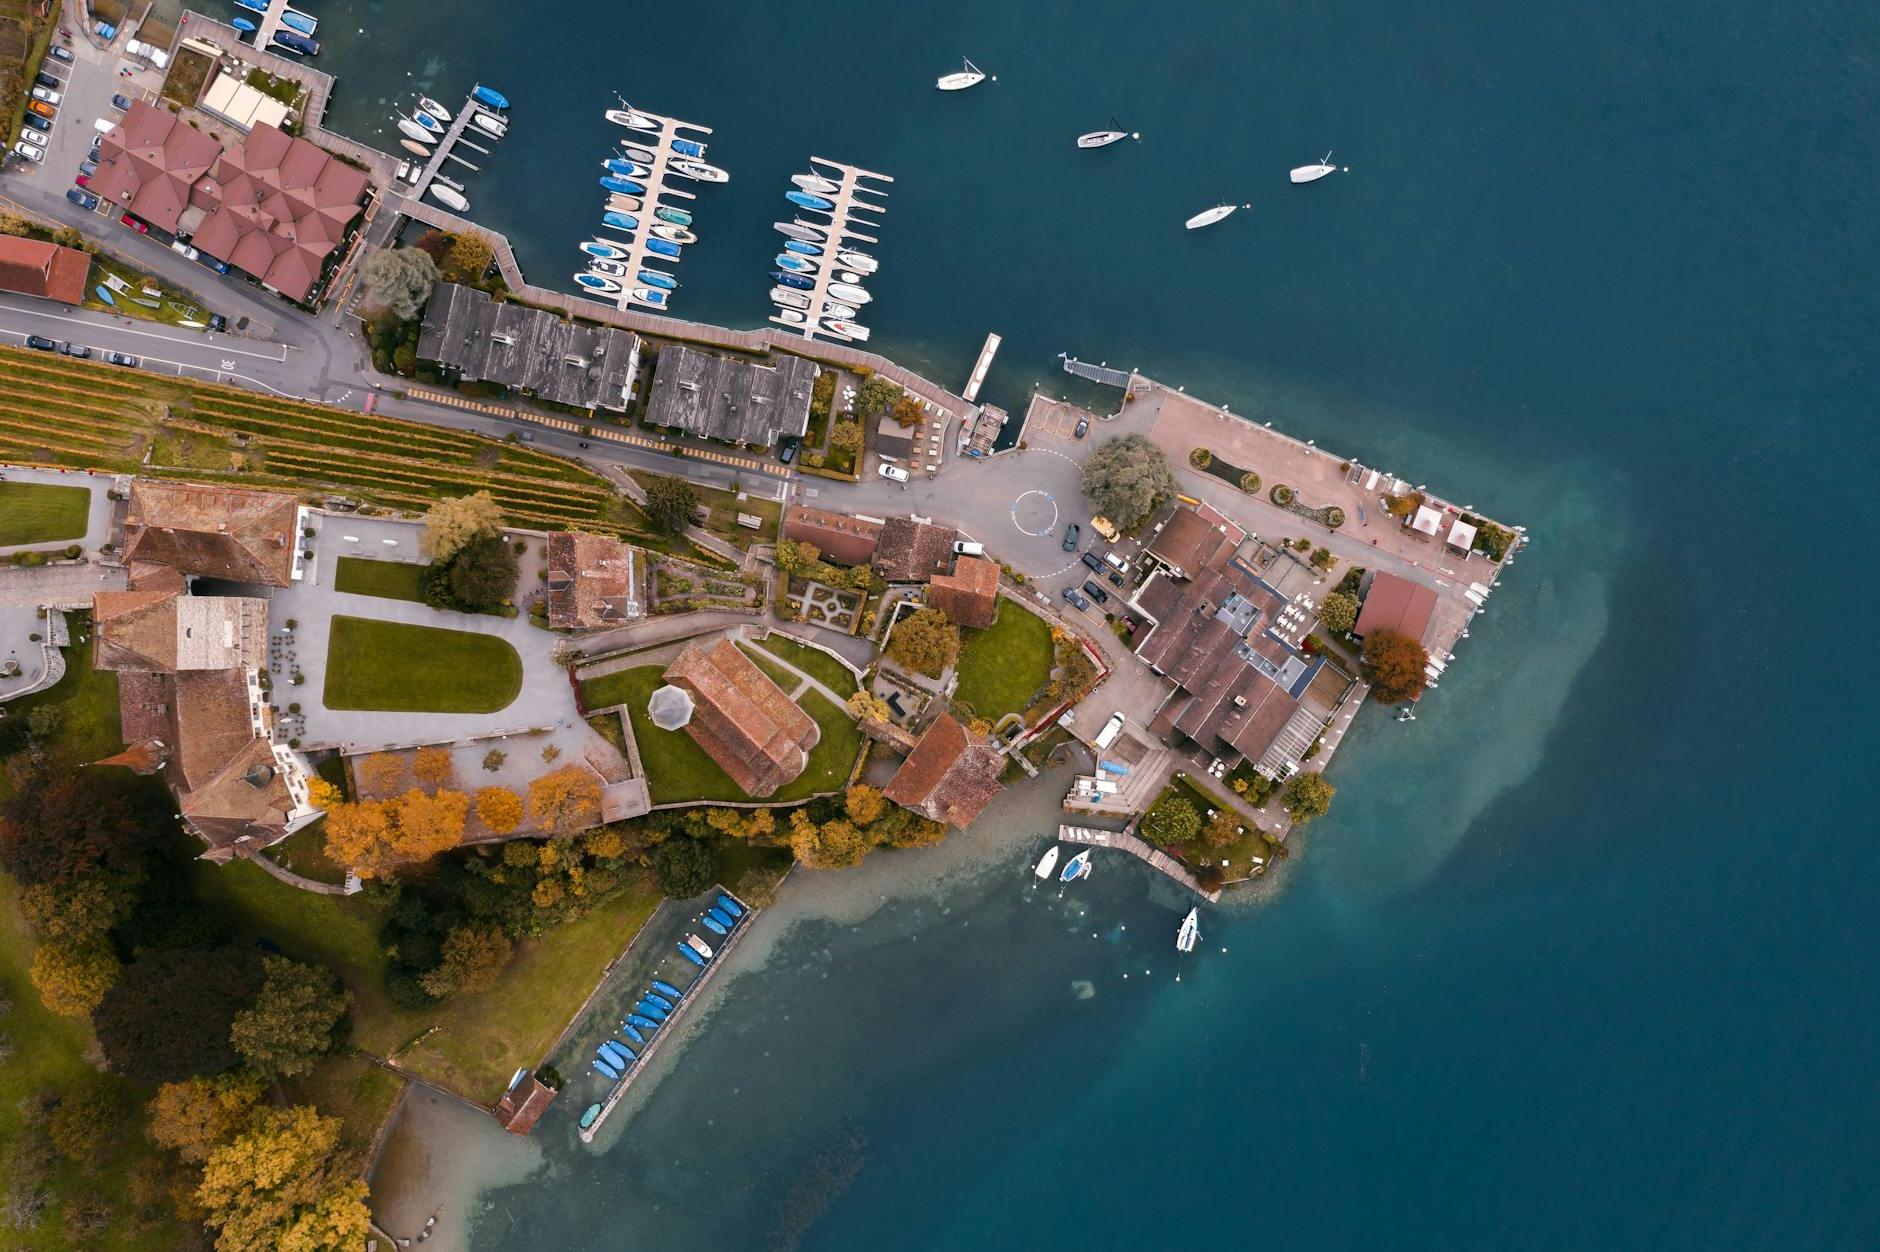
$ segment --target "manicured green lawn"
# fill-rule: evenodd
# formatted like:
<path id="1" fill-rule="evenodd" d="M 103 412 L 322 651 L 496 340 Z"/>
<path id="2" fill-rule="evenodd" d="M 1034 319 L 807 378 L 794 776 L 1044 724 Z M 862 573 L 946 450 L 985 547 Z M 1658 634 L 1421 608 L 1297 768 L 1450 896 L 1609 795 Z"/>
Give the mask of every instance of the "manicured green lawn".
<path id="1" fill-rule="evenodd" d="M 338 560 L 334 585 L 338 592 L 424 603 L 421 581 L 426 565 L 341 556 Z"/>
<path id="2" fill-rule="evenodd" d="M 994 721 L 1008 713 L 1023 711 L 1050 676 L 1054 654 L 1050 628 L 1041 618 L 1001 598 L 997 619 L 989 629 L 963 631 L 956 698 L 985 720 Z"/>
<path id="3" fill-rule="evenodd" d="M 87 487 L 0 481 L 0 546 L 48 543 L 81 539 L 86 534 L 91 492 Z"/>
<path id="4" fill-rule="evenodd" d="M 758 649 L 745 644 L 739 644 L 738 648 L 752 661 L 754 665 L 781 688 L 787 694 L 794 693 L 802 684 L 802 677 L 781 665 Z"/>
<path id="5" fill-rule="evenodd" d="M 752 800 L 684 730 L 664 731 L 653 725 L 645 710 L 649 697 L 662 684 L 663 666 L 630 668 L 590 682 L 583 690 L 590 705 L 624 702 L 630 713 L 634 734 L 645 769 L 652 800 L 656 804 L 702 801 L 742 802 Z M 768 798 L 774 801 L 795 801 L 843 787 L 861 746 L 861 732 L 844 709 L 813 690 L 806 692 L 798 703 L 818 724 L 821 734 L 803 773 Z"/>
<path id="6" fill-rule="evenodd" d="M 849 669 L 818 649 L 809 647 L 774 632 L 761 641 L 761 646 L 811 677 L 819 681 L 845 699 L 857 690 L 857 683 L 854 675 Z"/>
<path id="7" fill-rule="evenodd" d="M 332 621 L 323 701 L 329 709 L 453 713 L 486 713 L 501 710 L 514 701 L 522 685 L 522 663 L 513 646 L 501 638 L 471 632 L 337 615 Z"/>
<path id="8" fill-rule="evenodd" d="M 88 615 L 67 615 L 74 640 L 81 634 L 88 640 L 65 648 L 66 672 L 51 689 L 7 703 L 8 716 L 22 718 L 41 705 L 58 705 L 63 719 L 49 751 L 58 761 L 75 767 L 118 753 L 123 747 L 119 714 L 117 673 L 95 670 L 92 664 L 95 635 Z M 0 800 L 12 794 L 11 774 L 0 768 Z"/>

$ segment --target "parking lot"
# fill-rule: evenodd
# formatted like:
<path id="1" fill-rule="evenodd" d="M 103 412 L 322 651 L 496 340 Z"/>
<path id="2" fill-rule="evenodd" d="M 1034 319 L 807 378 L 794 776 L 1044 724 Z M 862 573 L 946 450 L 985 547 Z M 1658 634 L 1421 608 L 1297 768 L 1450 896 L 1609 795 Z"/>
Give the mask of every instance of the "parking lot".
<path id="1" fill-rule="evenodd" d="M 1078 444 L 1088 443 L 1098 424 L 1097 416 L 1089 411 L 1066 401 L 1054 400 L 1035 393 L 1029 407 L 1024 434 L 1027 441 L 1059 439 Z"/>

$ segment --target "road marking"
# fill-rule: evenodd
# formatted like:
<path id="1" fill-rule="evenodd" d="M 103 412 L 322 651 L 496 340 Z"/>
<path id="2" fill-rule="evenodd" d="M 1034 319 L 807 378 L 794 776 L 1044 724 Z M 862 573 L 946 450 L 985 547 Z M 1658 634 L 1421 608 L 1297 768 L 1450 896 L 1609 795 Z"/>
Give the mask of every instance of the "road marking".
<path id="1" fill-rule="evenodd" d="M 107 329 L 116 333 L 159 339 L 170 343 L 190 344 L 195 341 L 170 335 L 116 326 L 100 326 L 97 322 L 54 314 L 31 311 L 29 315 L 51 321 L 64 322 L 101 329 Z M 286 359 L 286 345 L 275 344 L 283 350 L 279 356 L 257 353 L 220 345 L 222 350 L 242 356 L 279 363 Z M 225 364 L 225 368 L 233 368 L 233 362 Z"/>

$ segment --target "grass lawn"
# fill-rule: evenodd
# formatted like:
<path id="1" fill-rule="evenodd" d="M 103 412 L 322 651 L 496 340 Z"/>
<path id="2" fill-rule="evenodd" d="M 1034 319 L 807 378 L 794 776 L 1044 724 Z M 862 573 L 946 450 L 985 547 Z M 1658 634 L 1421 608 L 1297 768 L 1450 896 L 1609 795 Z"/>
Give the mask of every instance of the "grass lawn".
<path id="1" fill-rule="evenodd" d="M 64 716 L 51 752 L 60 762 L 76 767 L 116 753 L 122 749 L 117 673 L 92 669 L 94 635 L 89 615 L 67 615 L 74 639 L 83 634 L 88 640 L 65 648 L 66 672 L 51 689 L 7 703 L 9 717 L 24 717 L 40 705 L 59 705 Z M 0 768 L 0 800 L 11 794 L 11 776 Z"/>
<path id="2" fill-rule="evenodd" d="M 739 643 L 738 647 L 758 668 L 787 694 L 793 693 L 801 686 L 803 681 L 801 676 L 781 665 L 758 649 L 746 644 Z"/>
<path id="3" fill-rule="evenodd" d="M 806 646 L 784 636 L 773 633 L 761 641 L 761 646 L 794 667 L 820 682 L 845 699 L 857 690 L 857 679 L 848 668 L 817 649 Z"/>
<path id="4" fill-rule="evenodd" d="M 458 713 L 496 712 L 514 701 L 522 685 L 522 663 L 513 646 L 503 639 L 471 632 L 337 615 L 332 621 L 323 699 L 329 709 Z"/>
<path id="5" fill-rule="evenodd" d="M 86 534 L 91 492 L 87 487 L 6 481 L 0 483 L 0 546 L 48 543 L 81 539 Z"/>
<path id="6" fill-rule="evenodd" d="M 781 502 L 748 495 L 741 502 L 734 491 L 712 488 L 693 483 L 692 488 L 697 504 L 710 511 L 703 529 L 741 548 L 749 548 L 753 543 L 773 543 L 777 537 L 782 508 Z M 761 529 L 751 530 L 738 525 L 737 517 L 740 513 L 761 518 Z M 630 471 L 630 476 L 643 487 L 659 476 L 649 471 Z"/>
<path id="7" fill-rule="evenodd" d="M 644 666 L 621 671 L 584 684 L 584 697 L 591 705 L 624 702 L 628 709 L 654 804 L 666 803 L 751 800 L 684 730 L 664 731 L 653 725 L 645 710 L 650 694 L 662 684 L 663 666 Z M 811 690 L 797 702 L 818 724 L 822 733 L 803 773 L 768 799 L 785 803 L 843 787 L 861 746 L 861 732 L 843 708 Z"/>
<path id="8" fill-rule="evenodd" d="M 328 858 L 324 850 L 324 817 L 292 834 L 286 839 L 265 849 L 262 854 L 294 873 L 320 882 L 342 884 L 346 877 L 346 870 Z"/>
<path id="9" fill-rule="evenodd" d="M 994 723 L 1005 714 L 1024 710 L 1049 678 L 1055 656 L 1049 626 L 1037 616 L 1002 598 L 994 625 L 983 630 L 964 630 L 957 672 L 959 680 L 956 695 L 957 701 L 969 705 L 978 716 Z"/>
<path id="10" fill-rule="evenodd" d="M 341 556 L 337 562 L 335 588 L 338 592 L 423 603 L 424 599 L 421 582 L 426 565 Z"/>

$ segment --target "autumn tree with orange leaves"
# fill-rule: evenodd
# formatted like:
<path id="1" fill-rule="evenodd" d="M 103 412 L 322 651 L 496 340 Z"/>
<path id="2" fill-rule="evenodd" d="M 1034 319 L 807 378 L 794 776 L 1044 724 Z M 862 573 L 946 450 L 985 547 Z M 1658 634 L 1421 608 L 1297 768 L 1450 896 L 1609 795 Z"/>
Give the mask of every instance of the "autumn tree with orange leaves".
<path id="1" fill-rule="evenodd" d="M 329 857 L 366 878 L 379 876 L 401 865 L 422 861 L 460 844 L 469 810 L 469 797 L 461 791 L 440 791 L 431 796 L 415 787 L 392 799 L 339 804 L 328 809 L 326 825 L 326 850 Z"/>
<path id="2" fill-rule="evenodd" d="M 538 827 L 546 832 L 559 835 L 573 834 L 599 824 L 601 820 L 601 803 L 600 786 L 592 770 L 580 765 L 571 764 L 535 779 L 530 785 L 529 810 Z"/>

